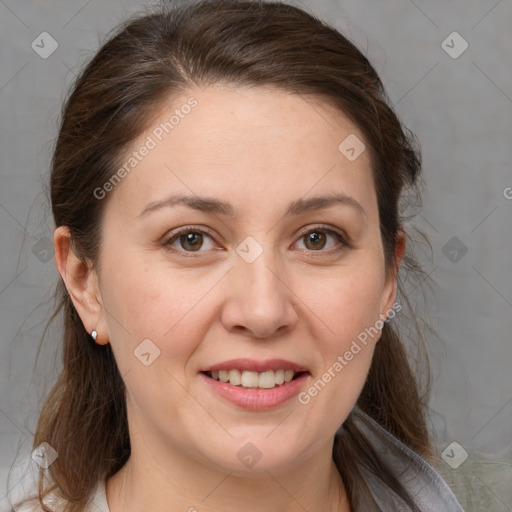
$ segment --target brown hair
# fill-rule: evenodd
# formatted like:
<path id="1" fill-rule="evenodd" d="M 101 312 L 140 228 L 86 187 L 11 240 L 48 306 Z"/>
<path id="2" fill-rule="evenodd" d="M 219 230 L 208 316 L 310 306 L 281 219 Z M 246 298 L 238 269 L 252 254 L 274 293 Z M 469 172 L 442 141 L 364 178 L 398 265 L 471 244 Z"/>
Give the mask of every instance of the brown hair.
<path id="1" fill-rule="evenodd" d="M 112 177 L 128 145 L 147 127 L 160 103 L 194 87 L 223 82 L 235 86 L 267 86 L 323 100 L 339 109 L 361 129 L 370 152 L 387 273 L 393 269 L 398 229 L 403 228 L 399 202 L 405 189 L 418 192 L 421 163 L 420 149 L 413 134 L 404 128 L 395 114 L 378 75 L 365 56 L 338 31 L 303 10 L 287 4 L 246 1 L 217 0 L 185 3 L 140 15 L 126 22 L 102 47 L 77 78 L 72 91 L 65 104 L 52 162 L 51 187 L 52 210 L 56 226 L 69 226 L 75 251 L 82 259 L 98 264 L 102 215 L 107 200 L 99 201 L 92 192 Z M 43 405 L 34 439 L 33 448 L 46 441 L 60 454 L 49 470 L 54 484 L 46 489 L 41 469 L 38 497 L 44 511 L 50 511 L 42 499 L 55 488 L 67 501 L 66 512 L 81 512 L 96 483 L 115 474 L 126 462 L 131 452 L 126 414 L 125 389 L 109 344 L 102 346 L 92 343 L 61 280 L 56 291 L 58 303 L 53 319 L 60 312 L 64 317 L 63 369 Z M 398 274 L 398 295 L 409 305 L 424 366 L 422 376 L 411 368 L 409 353 L 394 321 L 383 326 L 381 341 L 377 344 L 367 381 L 357 403 L 358 407 L 418 454 L 428 457 L 432 454 L 426 419 L 430 377 L 422 332 Z M 362 504 L 374 504 L 359 467 L 366 467 L 391 487 L 414 510 L 419 510 L 399 480 L 388 469 L 350 416 L 344 422 L 343 434 L 335 437 L 333 456 L 346 487 L 353 510 L 359 510 Z M 405 268 L 408 278 L 425 274 L 407 247 L 400 269 Z"/>

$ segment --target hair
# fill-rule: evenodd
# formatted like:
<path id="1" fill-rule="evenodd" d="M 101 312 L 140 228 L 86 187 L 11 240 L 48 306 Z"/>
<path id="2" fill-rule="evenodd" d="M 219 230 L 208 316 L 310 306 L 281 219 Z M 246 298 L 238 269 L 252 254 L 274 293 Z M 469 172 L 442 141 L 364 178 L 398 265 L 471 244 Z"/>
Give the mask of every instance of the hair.
<path id="1" fill-rule="evenodd" d="M 398 231 L 405 230 L 399 204 L 405 190 L 420 191 L 421 155 L 417 139 L 398 119 L 378 74 L 360 50 L 337 30 L 311 14 L 290 4 L 249 1 L 216 0 L 187 2 L 136 15 L 118 27 L 79 74 L 63 107 L 60 128 L 53 153 L 50 186 L 52 212 L 56 226 L 68 226 L 76 255 L 97 267 L 101 245 L 102 214 L 109 197 L 98 201 L 93 192 L 112 178 L 131 142 L 145 130 L 162 103 L 197 88 L 219 83 L 237 87 L 267 87 L 324 101 L 338 109 L 360 129 L 371 158 L 371 170 L 377 194 L 380 229 L 387 274 L 393 270 Z M 39 474 L 37 497 L 44 511 L 52 511 L 42 500 L 55 488 L 66 501 L 65 512 L 81 512 L 97 483 L 115 474 L 131 456 L 125 390 L 110 344 L 102 346 L 92 343 L 61 279 L 56 287 L 56 309 L 49 323 L 61 313 L 63 321 L 62 369 L 41 410 L 32 447 L 47 441 L 60 455 L 48 469 L 53 483 L 45 488 L 43 469 Z M 414 371 L 410 354 L 396 321 L 384 324 L 380 342 L 376 345 L 369 374 L 356 404 L 359 408 L 418 454 L 430 459 L 433 453 L 427 422 L 430 375 L 424 337 L 411 307 L 422 364 Z M 375 451 L 350 414 L 343 424 L 343 432 L 334 439 L 333 458 L 343 480 L 353 510 L 360 510 L 363 504 L 375 504 L 360 467 L 371 470 L 415 511 L 420 510 L 401 482 Z M 420 276 L 425 273 L 408 248 L 400 265 L 410 275 Z M 397 278 L 399 295 L 410 306 L 399 274 Z"/>

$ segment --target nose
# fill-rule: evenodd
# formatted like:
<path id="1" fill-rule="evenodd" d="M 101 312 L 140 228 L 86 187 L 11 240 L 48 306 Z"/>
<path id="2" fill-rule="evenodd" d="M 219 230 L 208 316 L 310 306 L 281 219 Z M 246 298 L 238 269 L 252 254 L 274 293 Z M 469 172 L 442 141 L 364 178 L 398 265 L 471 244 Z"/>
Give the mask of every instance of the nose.
<path id="1" fill-rule="evenodd" d="M 253 263 L 248 263 L 241 258 L 237 258 L 234 269 L 228 274 L 227 295 L 221 315 L 221 321 L 228 332 L 241 333 L 254 338 L 267 338 L 283 334 L 290 331 L 297 324 L 298 316 L 295 307 L 297 303 L 297 298 L 281 265 L 270 255 L 271 251 L 264 251 Z"/>

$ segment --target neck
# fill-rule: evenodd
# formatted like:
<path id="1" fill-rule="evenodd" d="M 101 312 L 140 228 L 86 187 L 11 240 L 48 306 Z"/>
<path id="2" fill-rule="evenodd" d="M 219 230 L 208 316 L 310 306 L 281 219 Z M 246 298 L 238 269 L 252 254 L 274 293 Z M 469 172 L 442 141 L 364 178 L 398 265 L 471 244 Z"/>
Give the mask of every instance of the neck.
<path id="1" fill-rule="evenodd" d="M 191 512 L 217 512 L 221 510 L 244 510 L 248 512 L 303 512 L 307 510 L 322 510 L 336 512 L 351 512 L 342 480 L 332 459 L 330 445 L 300 465 L 285 470 L 275 471 L 263 470 L 244 475 L 201 464 L 192 457 L 182 454 L 148 450 L 146 447 L 135 444 L 132 448 L 131 456 L 123 468 L 106 482 L 106 493 L 110 512 L 128 512 L 144 510 L 155 512 L 167 512 L 171 510 L 181 510 Z"/>

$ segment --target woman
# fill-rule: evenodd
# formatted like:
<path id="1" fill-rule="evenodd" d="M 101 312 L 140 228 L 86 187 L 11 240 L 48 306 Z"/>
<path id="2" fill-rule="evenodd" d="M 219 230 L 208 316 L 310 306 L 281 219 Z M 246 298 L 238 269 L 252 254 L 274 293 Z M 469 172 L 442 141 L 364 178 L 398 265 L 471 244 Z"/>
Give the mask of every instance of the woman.
<path id="1" fill-rule="evenodd" d="M 379 78 L 367 59 L 341 34 L 300 9 L 286 4 L 221 0 L 186 4 L 132 20 L 105 44 L 80 75 L 65 106 L 52 164 L 51 199 L 56 228 L 54 237 L 56 265 L 62 278 L 59 290 L 64 321 L 63 370 L 43 407 L 34 441 L 35 455 L 41 459 L 36 510 L 121 512 L 185 510 L 314 511 L 462 511 L 453 494 L 426 460 L 434 457 L 426 424 L 427 393 L 422 393 L 392 319 L 403 309 L 397 295 L 399 265 L 422 272 L 405 252 L 406 236 L 398 206 L 403 190 L 417 187 L 421 168 L 419 150 L 390 107 Z"/>

